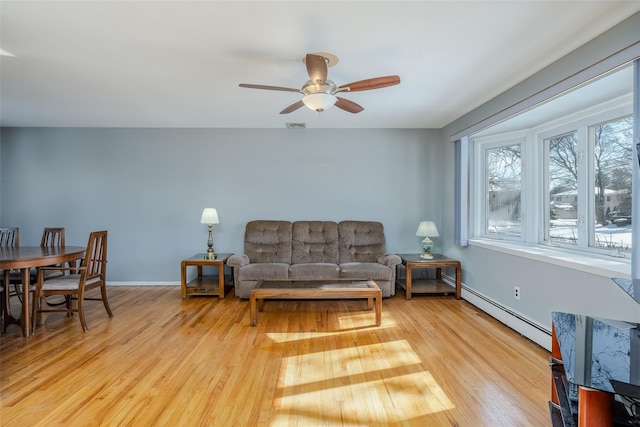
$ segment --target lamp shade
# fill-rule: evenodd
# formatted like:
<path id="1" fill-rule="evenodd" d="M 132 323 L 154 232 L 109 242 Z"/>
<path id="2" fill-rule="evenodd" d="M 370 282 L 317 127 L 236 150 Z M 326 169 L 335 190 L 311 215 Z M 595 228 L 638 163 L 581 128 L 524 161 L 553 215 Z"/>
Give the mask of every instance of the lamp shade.
<path id="1" fill-rule="evenodd" d="M 416 232 L 416 236 L 425 237 L 440 237 L 436 226 L 434 222 L 430 221 L 421 221 Z"/>
<path id="2" fill-rule="evenodd" d="M 219 219 L 217 211 L 215 208 L 204 208 L 202 214 L 201 219 L 201 223 L 204 224 L 217 224 L 219 223 Z"/>
<path id="3" fill-rule="evenodd" d="M 308 107 L 314 111 L 321 112 L 329 108 L 335 104 L 337 100 L 336 96 L 326 93 L 318 92 L 307 95 L 302 98 L 303 103 Z"/>

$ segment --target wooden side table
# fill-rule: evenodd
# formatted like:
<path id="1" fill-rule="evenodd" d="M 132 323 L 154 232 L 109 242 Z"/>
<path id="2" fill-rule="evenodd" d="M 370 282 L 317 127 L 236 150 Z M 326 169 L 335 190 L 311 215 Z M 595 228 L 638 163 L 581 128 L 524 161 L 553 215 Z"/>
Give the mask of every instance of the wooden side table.
<path id="1" fill-rule="evenodd" d="M 402 260 L 402 264 L 406 266 L 405 281 L 397 280 L 396 284 L 404 288 L 406 293 L 406 299 L 411 299 L 413 294 L 447 294 L 455 292 L 456 299 L 461 299 L 461 264 L 458 260 L 452 259 L 440 254 L 433 254 L 433 259 L 422 259 L 419 254 L 398 254 Z M 412 279 L 412 271 L 415 268 L 436 268 L 436 275 L 435 279 Z M 455 288 L 442 280 L 442 268 L 456 268 L 456 284 Z"/>
<path id="2" fill-rule="evenodd" d="M 224 298 L 226 289 L 232 286 L 233 281 L 225 276 L 225 264 L 227 260 L 232 254 L 227 253 L 218 254 L 216 259 L 210 260 L 204 258 L 205 254 L 198 254 L 181 262 L 181 288 L 182 298 L 184 299 L 191 295 L 200 295 L 217 296 Z M 197 267 L 197 276 L 192 280 L 187 283 L 187 267 Z M 217 274 L 209 275 L 203 275 L 203 267 L 217 267 Z"/>

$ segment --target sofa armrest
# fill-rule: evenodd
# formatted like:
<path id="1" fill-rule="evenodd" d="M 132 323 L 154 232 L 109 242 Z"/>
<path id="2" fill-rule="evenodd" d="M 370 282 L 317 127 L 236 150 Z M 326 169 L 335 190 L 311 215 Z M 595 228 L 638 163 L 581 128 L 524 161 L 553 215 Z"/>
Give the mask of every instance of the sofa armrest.
<path id="1" fill-rule="evenodd" d="M 251 262 L 250 261 L 249 257 L 245 254 L 235 254 L 231 256 L 230 256 L 227 261 L 227 265 L 231 266 L 232 267 L 239 267 L 247 265 Z"/>
<path id="2" fill-rule="evenodd" d="M 389 267 L 393 267 L 397 265 L 402 263 L 402 260 L 399 256 L 395 254 L 388 253 L 378 258 L 377 262 L 387 266 Z"/>

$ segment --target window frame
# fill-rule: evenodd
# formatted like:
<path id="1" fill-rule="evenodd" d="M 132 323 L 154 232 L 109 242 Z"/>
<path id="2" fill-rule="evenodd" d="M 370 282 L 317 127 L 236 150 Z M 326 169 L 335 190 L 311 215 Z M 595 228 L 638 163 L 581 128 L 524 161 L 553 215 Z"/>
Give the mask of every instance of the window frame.
<path id="1" fill-rule="evenodd" d="M 527 132 L 517 131 L 493 136 L 483 137 L 475 139 L 470 138 L 475 167 L 470 175 L 473 185 L 474 199 L 472 205 L 472 217 L 474 221 L 472 228 L 472 236 L 501 240 L 517 241 L 524 242 L 526 234 L 524 230 L 526 223 L 524 215 L 528 206 L 524 200 L 526 168 L 524 162 L 526 149 Z M 500 235 L 488 233 L 488 185 L 486 154 L 487 150 L 515 145 L 520 143 L 521 153 L 521 186 L 520 190 L 521 206 L 521 233 L 519 237 L 500 234 Z"/>
<path id="2" fill-rule="evenodd" d="M 595 215 L 594 198 L 590 197 L 589 186 L 595 182 L 593 178 L 593 143 L 589 141 L 590 128 L 602 123 L 633 115 L 632 94 L 623 96 L 529 129 L 479 137 L 469 136 L 470 154 L 473 165 L 470 175 L 473 192 L 471 207 L 471 239 L 485 239 L 556 248 L 564 250 L 586 252 L 599 257 L 608 257 L 612 256 L 630 259 L 632 253 L 621 253 L 616 250 L 595 247 L 595 225 L 588 220 Z M 550 205 L 548 174 L 548 139 L 574 131 L 577 131 L 579 156 L 577 222 L 578 220 L 578 240 L 575 245 L 549 241 L 549 213 Z M 488 234 L 486 228 L 488 203 L 486 157 L 486 150 L 502 146 L 512 145 L 521 140 L 521 165 L 522 169 L 521 196 L 522 209 L 521 222 L 522 235 L 518 238 L 512 236 Z"/>

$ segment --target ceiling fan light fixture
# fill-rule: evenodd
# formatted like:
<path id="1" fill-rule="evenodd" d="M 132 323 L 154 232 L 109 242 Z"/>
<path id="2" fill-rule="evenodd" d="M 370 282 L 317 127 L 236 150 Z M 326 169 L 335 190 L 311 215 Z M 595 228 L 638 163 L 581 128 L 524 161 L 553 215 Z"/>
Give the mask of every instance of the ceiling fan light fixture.
<path id="1" fill-rule="evenodd" d="M 319 93 L 312 93 L 307 95 L 302 98 L 303 103 L 309 108 L 315 111 L 320 112 L 324 111 L 333 106 L 337 101 L 337 97 L 331 94 L 327 93 L 317 92 Z"/>

